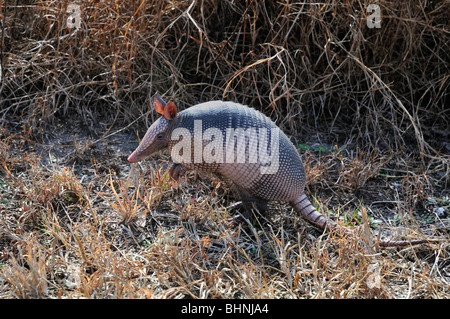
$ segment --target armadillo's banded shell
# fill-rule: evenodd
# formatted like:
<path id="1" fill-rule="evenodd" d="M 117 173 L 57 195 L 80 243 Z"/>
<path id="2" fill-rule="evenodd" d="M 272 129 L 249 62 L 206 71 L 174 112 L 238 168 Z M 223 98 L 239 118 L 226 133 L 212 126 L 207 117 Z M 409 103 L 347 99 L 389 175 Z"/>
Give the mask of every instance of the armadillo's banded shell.
<path id="1" fill-rule="evenodd" d="M 232 181 L 240 188 L 261 199 L 291 201 L 303 193 L 305 177 L 302 162 L 295 148 L 288 138 L 268 117 L 253 109 L 243 105 L 231 102 L 213 101 L 193 106 L 179 113 L 174 127 L 188 130 L 192 137 L 190 160 L 180 163 L 190 169 L 198 169 L 218 173 Z M 170 140 L 168 150 L 172 153 L 180 139 Z M 239 143 L 238 135 L 243 133 L 246 137 L 245 144 Z M 240 144 L 243 148 L 237 149 Z M 212 157 L 216 161 L 211 161 Z"/>

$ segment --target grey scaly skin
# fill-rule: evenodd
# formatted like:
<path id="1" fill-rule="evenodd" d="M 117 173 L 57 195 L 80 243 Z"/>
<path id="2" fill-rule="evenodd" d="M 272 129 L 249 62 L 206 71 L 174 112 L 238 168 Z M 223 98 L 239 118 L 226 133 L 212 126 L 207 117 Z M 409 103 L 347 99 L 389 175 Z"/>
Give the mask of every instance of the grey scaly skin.
<path id="1" fill-rule="evenodd" d="M 309 222 L 324 230 L 339 230 L 349 234 L 349 229 L 344 229 L 335 222 L 328 219 L 316 210 L 304 193 L 305 183 L 305 174 L 300 156 L 288 137 L 267 117 L 254 109 L 233 102 L 213 101 L 196 105 L 178 113 L 174 103 L 166 103 L 157 94 L 154 99 L 154 106 L 157 112 L 163 115 L 150 126 L 140 144 L 128 158 L 128 162 L 138 162 L 155 152 L 168 148 L 174 162 L 168 174 L 176 180 L 187 170 L 198 170 L 214 173 L 231 182 L 232 187 L 248 210 L 254 205 L 261 212 L 265 211 L 268 201 L 286 201 L 302 216 Z M 235 133 L 238 128 L 246 130 L 253 127 L 256 138 L 248 137 L 244 150 L 238 149 L 237 136 L 226 140 L 230 133 L 226 130 L 233 129 Z M 413 240 L 411 241 L 382 241 L 377 243 L 383 247 L 402 246 L 420 244 L 434 240 Z M 180 129 L 192 139 L 181 152 L 180 143 L 183 139 L 176 129 Z M 226 160 L 226 150 L 230 149 L 230 144 L 236 157 L 231 160 Z M 251 162 L 250 156 L 261 155 L 261 147 L 265 148 L 266 157 L 260 156 Z M 216 134 L 211 134 L 205 139 L 204 135 L 209 129 L 216 129 Z M 261 135 L 266 132 L 266 144 L 261 144 Z M 178 162 L 174 158 L 178 155 L 185 160 Z M 275 144 L 270 144 L 271 140 L 279 144 L 277 149 Z M 273 164 L 272 170 L 266 170 Z M 206 154 L 212 154 L 210 158 Z"/>

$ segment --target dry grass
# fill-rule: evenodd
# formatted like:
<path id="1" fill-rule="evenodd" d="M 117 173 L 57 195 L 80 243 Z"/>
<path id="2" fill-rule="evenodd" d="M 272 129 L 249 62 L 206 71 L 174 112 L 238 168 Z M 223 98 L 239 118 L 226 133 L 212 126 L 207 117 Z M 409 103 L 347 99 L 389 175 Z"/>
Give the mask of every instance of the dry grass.
<path id="1" fill-rule="evenodd" d="M 417 1 L 413 3 L 378 1 L 382 14 L 382 28 L 368 29 L 366 7 L 371 1 L 326 1 L 319 4 L 285 1 L 141 1 L 81 1 L 81 29 L 67 28 L 69 0 L 7 2 L 0 6 L 1 79 L 0 94 L 0 298 L 449 298 L 450 267 L 449 244 L 449 157 L 448 66 L 449 38 L 448 21 L 449 1 Z M 357 229 L 357 240 L 349 241 L 335 234 L 321 234 L 298 218 L 286 204 L 273 203 L 268 219 L 251 220 L 237 225 L 229 224 L 227 207 L 234 199 L 225 183 L 213 177 L 190 174 L 177 185 L 168 180 L 167 155 L 130 168 L 126 161 L 137 127 L 149 125 L 157 115 L 149 111 L 149 100 L 157 90 L 183 107 L 202 101 L 225 98 L 250 105 L 270 115 L 302 149 L 307 173 L 307 192 L 323 212 Z M 377 250 L 368 245 L 378 235 L 395 239 L 443 238 L 443 243 L 396 249 Z"/>
<path id="2" fill-rule="evenodd" d="M 448 298 L 449 268 L 448 241 L 411 248 L 375 251 L 365 243 L 374 240 L 374 235 L 361 234 L 351 241 L 335 235 L 321 235 L 293 214 L 290 208 L 283 204 L 273 204 L 271 219 L 232 225 L 228 223 L 226 205 L 233 199 L 224 183 L 208 177 L 172 184 L 167 178 L 168 170 L 161 165 L 154 169 L 144 163 L 130 175 L 98 170 L 90 175 L 90 182 L 82 182 L 73 172 L 56 164 L 50 170 L 38 162 L 34 156 L 13 155 L 10 148 L 18 139 L 2 139 L 3 154 L 12 156 L 2 160 L 0 243 L 2 252 L 0 263 L 0 297 L 6 298 L 249 298 Z M 388 192 L 393 183 L 379 172 L 387 165 L 384 158 L 355 157 L 340 165 L 342 153 L 321 158 L 308 152 L 308 159 L 318 160 L 322 169 L 309 162 L 321 174 L 320 183 L 326 185 L 340 200 L 331 206 L 341 213 L 340 219 L 354 225 L 369 225 L 351 203 L 357 203 L 353 179 L 345 179 L 350 168 L 355 177 L 367 172 L 367 167 L 374 168 L 365 184 L 359 184 L 360 199 L 364 198 L 364 208 L 370 212 L 370 224 L 378 226 L 377 206 L 370 196 L 378 197 L 368 185 L 381 178 L 387 185 L 377 181 L 378 192 Z M 382 236 L 411 239 L 423 236 L 448 238 L 448 219 L 426 214 L 432 221 L 408 213 L 411 204 L 406 200 L 416 195 L 406 192 L 399 184 L 396 195 L 385 199 L 394 203 L 394 218 L 389 218 Z M 431 197 L 423 177 L 411 179 Z M 369 166 L 354 165 L 363 160 L 369 161 Z M 327 201 L 328 193 L 322 191 L 319 197 Z M 315 191 L 316 185 L 310 182 L 309 189 Z M 410 183 L 410 177 L 406 176 L 403 183 Z M 390 208 L 383 208 L 383 213 L 390 212 Z M 396 216 L 402 216 L 398 224 Z"/>
<path id="3" fill-rule="evenodd" d="M 82 1 L 81 6 L 81 29 L 67 28 L 69 1 L 30 1 L 18 5 L 8 4 L 2 7 L 3 22 L 1 40 L 3 45 L 2 72 L 2 121 L 16 115 L 34 135 L 41 133 L 58 116 L 79 115 L 91 126 L 102 117 L 105 121 L 120 120 L 126 123 L 148 112 L 149 100 L 157 90 L 176 100 L 180 105 L 221 98 L 232 99 L 257 108 L 271 115 L 286 130 L 294 135 L 304 132 L 308 124 L 339 136 L 340 141 L 358 137 L 358 141 L 366 147 L 378 146 L 394 150 L 417 148 L 427 154 L 442 146 L 431 138 L 425 139 L 427 133 L 441 140 L 448 126 L 448 113 L 445 108 L 449 83 L 448 71 L 449 33 L 446 14 L 450 8 L 449 1 L 420 1 L 414 4 L 379 2 L 382 14 L 382 27 L 370 29 L 366 25 L 368 14 L 365 9 L 371 1 L 358 0 L 341 2 L 329 1 L 317 4 L 263 1 L 236 2 L 190 1 L 167 2 L 163 1 L 128 2 L 124 1 Z M 342 123 L 353 128 L 343 132 Z M 146 125 L 153 120 L 146 118 Z"/>

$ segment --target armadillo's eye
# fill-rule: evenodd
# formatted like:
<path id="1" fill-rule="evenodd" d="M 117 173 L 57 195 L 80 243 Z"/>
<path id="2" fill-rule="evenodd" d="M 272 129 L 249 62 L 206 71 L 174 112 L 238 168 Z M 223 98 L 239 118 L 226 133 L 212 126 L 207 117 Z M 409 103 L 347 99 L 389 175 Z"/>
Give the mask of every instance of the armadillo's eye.
<path id="1" fill-rule="evenodd" d="M 157 135 L 157 139 L 161 140 L 162 138 L 163 140 L 164 134 L 161 133 Z"/>

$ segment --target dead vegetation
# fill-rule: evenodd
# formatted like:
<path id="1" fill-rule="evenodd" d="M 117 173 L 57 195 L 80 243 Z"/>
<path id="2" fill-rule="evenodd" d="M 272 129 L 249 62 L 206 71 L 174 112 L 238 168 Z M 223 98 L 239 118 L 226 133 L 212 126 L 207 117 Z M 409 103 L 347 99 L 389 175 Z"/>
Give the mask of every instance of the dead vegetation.
<path id="1" fill-rule="evenodd" d="M 448 88 L 449 36 L 448 23 L 449 1 L 417 1 L 413 3 L 378 1 L 382 14 L 381 29 L 366 27 L 368 0 L 314 3 L 283 1 L 84 1 L 80 3 L 81 25 L 79 29 L 68 26 L 70 1 L 6 1 L 0 8 L 1 75 L 0 96 L 0 298 L 449 298 L 450 267 L 449 246 L 449 135 Z M 130 168 L 125 159 L 146 127 L 157 117 L 149 108 L 151 96 L 158 91 L 183 107 L 213 99 L 228 99 L 253 106 L 271 116 L 301 149 L 307 173 L 307 193 L 324 213 L 356 229 L 358 240 L 350 241 L 335 234 L 321 234 L 298 218 L 286 204 L 272 203 L 270 217 L 230 224 L 228 206 L 235 201 L 226 184 L 214 177 L 190 174 L 178 184 L 169 180 L 166 154 Z M 377 236 L 398 239 L 442 238 L 442 243 L 383 250 L 371 246 Z"/>

